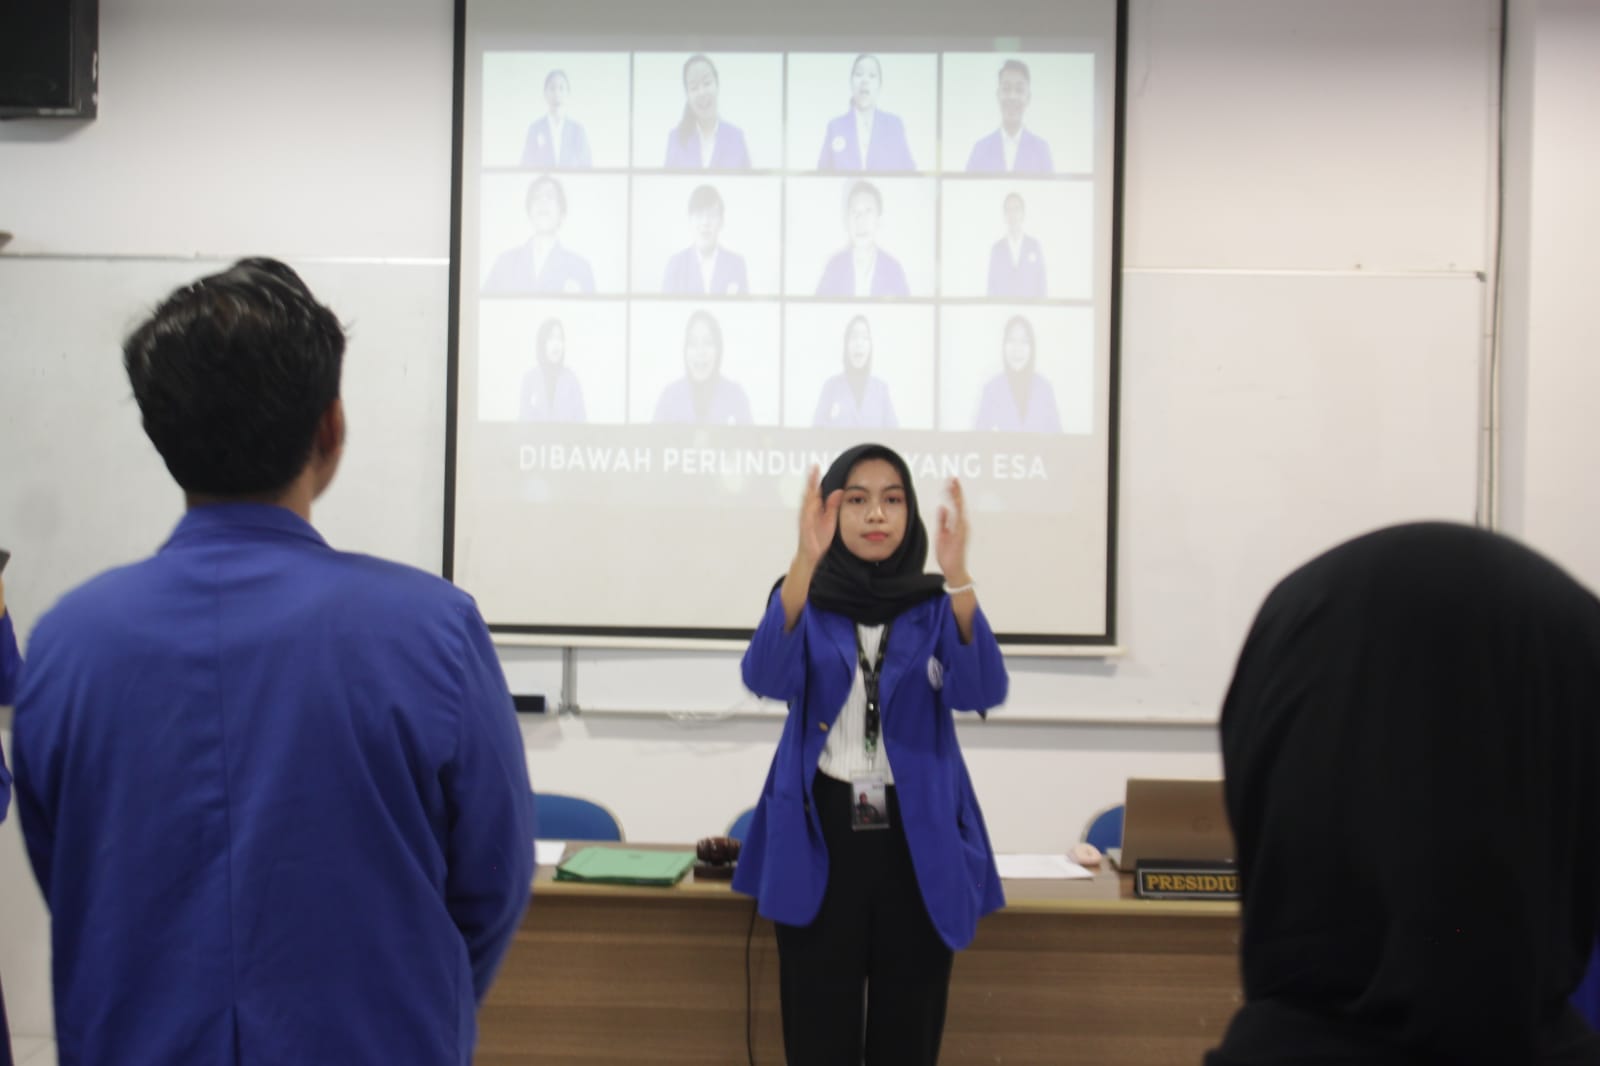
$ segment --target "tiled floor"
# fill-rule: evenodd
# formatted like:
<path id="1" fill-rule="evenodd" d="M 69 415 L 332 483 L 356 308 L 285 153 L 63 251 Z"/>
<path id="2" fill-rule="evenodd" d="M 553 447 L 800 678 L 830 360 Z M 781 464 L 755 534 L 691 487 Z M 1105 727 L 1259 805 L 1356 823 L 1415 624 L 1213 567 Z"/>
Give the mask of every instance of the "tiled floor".
<path id="1" fill-rule="evenodd" d="M 53 1040 L 41 1038 L 13 1037 L 12 1050 L 14 1066 L 56 1066 L 57 1061 L 55 1044 Z"/>

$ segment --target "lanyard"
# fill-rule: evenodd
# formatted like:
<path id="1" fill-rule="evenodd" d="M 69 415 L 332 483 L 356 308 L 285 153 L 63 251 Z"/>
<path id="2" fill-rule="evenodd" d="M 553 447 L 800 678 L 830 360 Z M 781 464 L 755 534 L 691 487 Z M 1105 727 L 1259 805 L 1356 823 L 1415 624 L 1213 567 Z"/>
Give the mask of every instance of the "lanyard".
<path id="1" fill-rule="evenodd" d="M 858 625 L 855 630 L 858 661 L 862 675 L 866 701 L 864 732 L 864 744 L 867 755 L 875 755 L 879 741 L 881 725 L 881 713 L 879 695 L 879 682 L 892 623 L 886 623 L 878 645 L 873 664 L 868 665 Z"/>

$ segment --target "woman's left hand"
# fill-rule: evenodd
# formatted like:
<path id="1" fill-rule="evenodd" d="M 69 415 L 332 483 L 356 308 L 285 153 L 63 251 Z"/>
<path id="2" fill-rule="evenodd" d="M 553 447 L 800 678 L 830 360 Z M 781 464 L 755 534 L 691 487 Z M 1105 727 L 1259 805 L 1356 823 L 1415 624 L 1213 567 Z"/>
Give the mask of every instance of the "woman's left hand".
<path id="1" fill-rule="evenodd" d="M 939 508 L 935 548 L 936 560 L 948 584 L 955 585 L 967 584 L 970 579 L 967 569 L 966 553 L 969 530 L 962 489 L 958 479 L 952 478 L 947 485 L 950 504 Z"/>

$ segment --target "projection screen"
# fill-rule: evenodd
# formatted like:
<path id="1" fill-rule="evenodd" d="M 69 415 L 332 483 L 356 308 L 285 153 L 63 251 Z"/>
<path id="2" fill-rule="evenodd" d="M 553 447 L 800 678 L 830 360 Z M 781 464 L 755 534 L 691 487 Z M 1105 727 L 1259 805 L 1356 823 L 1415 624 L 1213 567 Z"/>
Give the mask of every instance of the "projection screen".
<path id="1" fill-rule="evenodd" d="M 748 634 L 794 549 L 797 508 L 807 471 L 860 441 L 883 441 L 908 458 L 930 531 L 950 477 L 960 477 L 972 522 L 970 568 L 1003 643 L 1043 650 L 1113 644 L 1121 7 L 1115 0 L 1041 3 L 639 3 L 465 0 L 457 6 L 457 107 L 445 574 L 474 595 L 495 631 L 562 643 L 737 639 Z"/>

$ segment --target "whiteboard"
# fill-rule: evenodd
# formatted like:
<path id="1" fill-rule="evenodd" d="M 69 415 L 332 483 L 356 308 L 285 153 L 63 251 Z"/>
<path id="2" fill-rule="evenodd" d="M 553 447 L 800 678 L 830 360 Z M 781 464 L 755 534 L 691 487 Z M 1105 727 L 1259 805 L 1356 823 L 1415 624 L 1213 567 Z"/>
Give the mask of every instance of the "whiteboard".
<path id="1" fill-rule="evenodd" d="M 226 261 L 171 258 L 80 259 L 0 257 L 0 326 L 5 338 L 0 370 L 0 450 L 6 473 L 0 480 L 0 540 L 16 555 L 7 574 L 7 598 L 23 631 L 61 594 L 101 570 L 148 555 L 162 543 L 182 513 L 183 497 L 144 435 L 121 361 L 120 340 L 174 287 L 227 266 Z M 294 262 L 314 292 L 336 312 L 350 333 L 342 383 L 350 431 L 345 456 L 333 486 L 314 510 L 316 526 L 334 546 L 400 560 L 438 573 L 442 549 L 444 369 L 447 266 L 436 263 L 318 261 Z"/>

